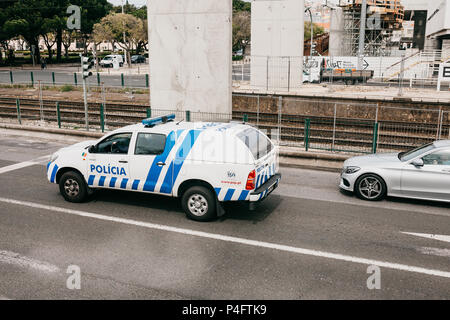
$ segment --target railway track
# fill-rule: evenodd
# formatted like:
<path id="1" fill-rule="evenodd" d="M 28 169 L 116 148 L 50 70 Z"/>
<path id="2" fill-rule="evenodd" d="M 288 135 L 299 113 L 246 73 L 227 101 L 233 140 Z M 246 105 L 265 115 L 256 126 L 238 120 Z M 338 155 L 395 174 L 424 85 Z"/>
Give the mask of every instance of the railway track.
<path id="1" fill-rule="evenodd" d="M 259 113 L 252 111 L 245 111 L 233 110 L 232 119 L 240 122 L 246 114 L 249 123 L 258 124 L 259 128 L 266 130 L 271 137 L 271 130 L 281 128 L 280 138 L 283 143 L 289 145 L 302 145 L 305 139 L 305 120 L 310 119 L 310 133 L 309 140 L 311 147 L 317 146 L 324 147 L 334 145 L 336 149 L 344 149 L 371 150 L 373 141 L 374 127 L 374 121 L 362 119 L 348 119 L 338 118 L 335 122 L 333 117 L 304 115 L 284 114 L 278 120 L 278 114 L 272 113 Z M 437 136 L 437 123 L 416 123 L 396 121 L 381 121 L 378 135 L 378 148 L 385 150 L 396 150 L 409 148 L 435 140 Z M 138 122 L 147 116 L 148 105 L 113 103 L 108 103 L 105 112 L 105 122 L 108 128 L 115 128 Z M 67 124 L 84 124 L 84 106 L 81 102 L 63 101 L 59 103 L 61 122 Z M 39 99 L 20 99 L 20 108 L 22 120 L 41 120 L 41 109 Z M 0 97 L 0 118 L 17 118 L 16 98 Z M 44 120 L 57 122 L 56 101 L 42 100 L 42 112 Z M 89 123 L 94 126 L 100 126 L 100 103 L 89 103 Z M 450 129 L 449 124 L 442 127 L 442 132 L 448 133 Z"/>

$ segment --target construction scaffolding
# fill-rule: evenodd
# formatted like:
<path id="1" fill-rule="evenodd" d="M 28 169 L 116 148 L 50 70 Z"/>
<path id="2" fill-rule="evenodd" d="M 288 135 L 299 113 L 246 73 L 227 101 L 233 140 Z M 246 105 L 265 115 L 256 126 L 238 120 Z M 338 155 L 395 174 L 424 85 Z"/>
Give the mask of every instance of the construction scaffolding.
<path id="1" fill-rule="evenodd" d="M 404 16 L 404 8 L 401 4 L 401 0 L 367 0 L 367 13 L 364 54 L 366 56 L 389 56 L 392 45 L 392 35 L 394 30 L 401 30 Z M 339 5 L 343 9 L 344 29 L 344 34 L 343 53 L 347 56 L 358 56 L 358 50 L 359 36 L 361 24 L 361 14 L 362 0 L 340 0 Z"/>

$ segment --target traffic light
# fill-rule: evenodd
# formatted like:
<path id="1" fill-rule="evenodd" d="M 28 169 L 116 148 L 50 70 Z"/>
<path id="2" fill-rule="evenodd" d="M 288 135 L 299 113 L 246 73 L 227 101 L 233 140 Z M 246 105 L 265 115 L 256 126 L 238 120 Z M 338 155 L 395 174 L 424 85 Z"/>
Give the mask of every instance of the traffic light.
<path id="1" fill-rule="evenodd" d="M 82 73 L 83 79 L 85 79 L 92 75 L 92 73 L 90 70 L 94 65 L 94 60 L 90 59 L 89 57 L 85 57 L 81 56 L 82 66 Z"/>
<path id="2" fill-rule="evenodd" d="M 317 50 L 316 52 L 316 43 L 312 43 L 311 48 L 311 52 L 313 55 L 316 54 Z"/>

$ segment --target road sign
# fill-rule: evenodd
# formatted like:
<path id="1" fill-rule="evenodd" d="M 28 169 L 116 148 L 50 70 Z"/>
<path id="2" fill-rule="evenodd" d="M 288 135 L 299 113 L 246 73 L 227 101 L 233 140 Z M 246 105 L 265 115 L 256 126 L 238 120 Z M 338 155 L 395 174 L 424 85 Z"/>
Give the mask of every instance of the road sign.
<path id="1" fill-rule="evenodd" d="M 437 91 L 440 91 L 441 86 L 442 82 L 450 82 L 450 60 L 446 62 L 440 64 L 438 79 L 437 87 Z"/>

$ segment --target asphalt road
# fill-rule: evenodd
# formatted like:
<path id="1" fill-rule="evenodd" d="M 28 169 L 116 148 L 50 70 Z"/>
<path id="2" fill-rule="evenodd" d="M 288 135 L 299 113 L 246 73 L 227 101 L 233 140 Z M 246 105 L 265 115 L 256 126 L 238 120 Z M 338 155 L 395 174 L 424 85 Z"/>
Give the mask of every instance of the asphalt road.
<path id="1" fill-rule="evenodd" d="M 76 71 L 76 83 L 74 72 L 63 72 L 58 70 L 54 72 L 55 82 L 57 84 L 82 85 L 82 78 L 80 73 Z M 145 74 L 135 75 L 126 75 L 126 69 L 123 70 L 124 76 L 124 87 L 142 88 L 146 88 L 147 83 Z M 108 87 L 122 87 L 122 79 L 120 74 L 112 74 L 102 73 L 100 76 L 100 85 L 102 82 Z M 53 84 L 53 76 L 51 70 L 32 70 L 34 83 L 38 83 L 40 81 L 45 84 Z M 31 84 L 32 82 L 31 70 L 17 71 L 16 69 L 13 73 L 13 80 L 14 84 Z M 11 80 L 9 71 L 0 71 L 0 83 L 10 84 Z M 92 86 L 99 85 L 97 76 L 94 69 L 93 76 L 88 78 L 88 83 Z"/>
<path id="2" fill-rule="evenodd" d="M 124 87 L 145 88 L 147 84 L 145 73 L 138 75 L 139 74 L 127 75 L 126 67 L 122 69 L 124 76 Z M 56 84 L 63 84 L 76 85 L 74 72 L 56 70 L 58 71 L 54 71 L 54 80 Z M 122 87 L 122 79 L 120 74 L 109 74 L 105 72 L 100 74 L 100 83 L 104 83 L 107 87 Z M 244 67 L 237 65 L 233 65 L 233 80 L 237 80 L 250 81 L 250 65 L 246 64 Z M 13 73 L 13 83 L 18 84 L 31 84 L 32 79 L 31 70 L 15 70 Z M 33 80 L 36 84 L 39 81 L 46 84 L 53 84 L 53 76 L 51 70 L 33 70 Z M 9 71 L 0 71 L 0 84 L 10 84 L 11 80 Z M 98 79 L 94 69 L 94 75 L 88 78 L 89 84 L 93 86 L 98 85 Z M 82 85 L 81 73 L 75 71 L 77 79 L 77 85 Z"/>
<path id="3" fill-rule="evenodd" d="M 211 223 L 198 223 L 186 219 L 177 200 L 160 196 L 114 191 L 99 191 L 85 204 L 72 204 L 64 201 L 57 188 L 46 181 L 45 172 L 46 156 L 61 147 L 76 142 L 79 138 L 0 130 L 0 242 L 0 299 L 111 299 L 414 299 L 450 299 L 450 243 L 403 233 L 450 235 L 450 205 L 428 202 L 391 199 L 378 203 L 363 202 L 337 190 L 338 175 L 334 173 L 288 168 L 282 168 L 283 179 L 279 188 L 252 213 L 240 205 L 228 205 L 226 215 Z M 368 290 L 368 266 L 380 264 L 380 289 Z M 80 289 L 71 290 L 66 287 L 69 266 L 80 267 Z"/>

